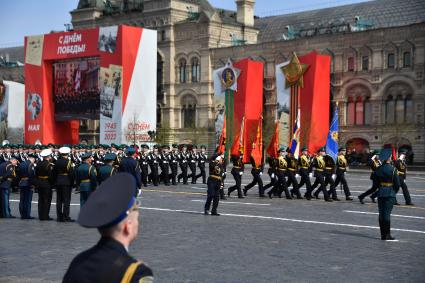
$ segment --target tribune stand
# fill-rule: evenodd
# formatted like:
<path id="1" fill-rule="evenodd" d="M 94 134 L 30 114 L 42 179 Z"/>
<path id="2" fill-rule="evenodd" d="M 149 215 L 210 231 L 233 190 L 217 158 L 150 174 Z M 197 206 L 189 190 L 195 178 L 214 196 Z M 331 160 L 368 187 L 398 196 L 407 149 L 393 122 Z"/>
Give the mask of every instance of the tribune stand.
<path id="1" fill-rule="evenodd" d="M 78 143 L 79 131 L 79 119 L 100 119 L 100 143 L 139 143 L 150 140 L 147 131 L 154 131 L 156 126 L 156 93 L 157 35 L 156 31 L 127 26 L 112 26 L 25 37 L 25 143 L 32 144 L 38 140 L 44 143 Z"/>

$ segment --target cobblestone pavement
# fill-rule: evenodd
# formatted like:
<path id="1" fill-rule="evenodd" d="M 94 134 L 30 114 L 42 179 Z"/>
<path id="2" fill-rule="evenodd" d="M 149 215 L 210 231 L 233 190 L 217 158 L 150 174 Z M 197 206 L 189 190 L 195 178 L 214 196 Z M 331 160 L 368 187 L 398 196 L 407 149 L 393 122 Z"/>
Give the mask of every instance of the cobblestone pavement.
<path id="1" fill-rule="evenodd" d="M 225 201 L 221 201 L 219 207 L 220 217 L 202 215 L 206 189 L 204 184 L 150 187 L 144 189 L 141 205 L 141 220 L 140 235 L 130 248 L 130 253 L 137 258 L 142 259 L 154 270 L 156 282 L 424 282 L 425 242 L 425 176 L 411 176 L 407 181 L 415 207 L 400 205 L 393 209 L 392 233 L 400 242 L 384 242 L 379 239 L 377 205 L 366 199 L 364 206 L 358 202 L 357 195 L 371 186 L 368 174 L 348 174 L 348 179 L 355 201 L 351 202 L 345 201 L 326 203 L 322 200 L 259 199 L 257 186 L 251 189 L 245 199 L 239 199 L 234 196 Z M 60 282 L 72 258 L 81 251 L 95 244 L 99 237 L 96 231 L 82 228 L 75 223 L 41 222 L 37 220 L 23 220 L 18 219 L 0 219 L 0 282 Z M 77 218 L 79 207 L 79 195 L 73 194 L 71 213 L 73 218 Z M 18 194 L 12 194 L 11 204 L 14 215 L 18 216 Z M 251 174 L 244 174 L 243 185 L 251 181 Z M 37 216 L 37 204 L 33 203 L 33 216 Z M 233 183 L 231 175 L 226 181 L 226 187 Z M 398 195 L 398 201 L 404 205 L 403 195 Z M 55 206 L 52 205 L 51 216 L 55 218 Z M 345 199 L 341 192 L 338 187 L 339 198 Z M 263 176 L 266 184 L 269 177 Z M 38 201 L 35 193 L 34 202 Z"/>

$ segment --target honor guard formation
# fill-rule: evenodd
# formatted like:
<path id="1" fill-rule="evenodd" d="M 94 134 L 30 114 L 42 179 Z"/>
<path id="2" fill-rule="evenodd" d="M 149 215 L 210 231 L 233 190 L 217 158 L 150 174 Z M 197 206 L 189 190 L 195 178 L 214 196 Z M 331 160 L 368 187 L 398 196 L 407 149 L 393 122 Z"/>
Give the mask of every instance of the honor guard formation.
<path id="1" fill-rule="evenodd" d="M 7 143 L 0 147 L 0 185 L 1 191 L 0 218 L 14 218 L 9 207 L 9 196 L 11 192 L 20 192 L 19 212 L 22 219 L 34 219 L 31 215 L 31 205 L 33 193 L 38 193 L 38 218 L 42 221 L 52 220 L 50 213 L 53 191 L 56 191 L 56 221 L 61 222 L 74 222 L 70 217 L 71 192 L 79 193 L 81 209 L 86 205 L 92 193 L 112 176 L 119 173 L 126 173 L 134 177 L 135 189 L 134 197 L 140 196 L 143 187 L 164 185 L 195 184 L 199 181 L 207 185 L 207 198 L 204 209 L 204 214 L 218 216 L 219 199 L 226 200 L 224 181 L 226 177 L 226 161 L 223 153 L 217 152 L 208 158 L 205 146 L 178 144 L 158 146 L 138 145 L 53 145 L 15 145 Z M 238 199 L 246 197 L 252 188 L 257 184 L 259 197 L 295 199 L 320 199 L 321 193 L 325 202 L 339 201 L 337 190 L 339 184 L 347 201 L 353 201 L 345 175 L 349 168 L 344 147 L 339 148 L 337 158 L 332 158 L 323 146 L 317 153 L 310 155 L 306 147 L 302 148 L 299 159 L 292 155 L 289 148 L 281 147 L 276 158 L 267 157 L 269 184 L 263 185 L 262 175 L 264 170 L 264 163 L 259 164 L 251 157 L 251 166 L 252 182 L 242 188 L 242 176 L 245 172 L 242 149 L 235 155 L 230 156 L 232 175 L 236 183 L 227 188 L 227 198 L 236 190 Z M 398 204 L 395 196 L 401 186 L 406 205 L 413 205 L 405 180 L 407 176 L 406 152 L 401 150 L 395 161 L 392 151 L 384 148 L 381 152 L 375 151 L 368 159 L 371 175 L 372 187 L 357 197 L 361 204 L 369 194 L 373 203 L 378 198 L 381 231 L 383 240 L 393 239 L 389 233 L 389 217 L 393 204 Z M 305 194 L 299 190 L 305 186 Z M 206 169 L 209 173 L 207 179 Z"/>

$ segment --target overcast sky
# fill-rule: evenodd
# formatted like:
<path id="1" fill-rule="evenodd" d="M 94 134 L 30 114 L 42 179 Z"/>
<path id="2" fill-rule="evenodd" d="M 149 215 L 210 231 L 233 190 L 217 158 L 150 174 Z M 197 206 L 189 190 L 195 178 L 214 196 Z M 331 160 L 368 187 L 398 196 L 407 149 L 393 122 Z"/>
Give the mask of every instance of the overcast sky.
<path id="1" fill-rule="evenodd" d="M 52 30 L 64 30 L 64 24 L 70 23 L 71 19 L 69 12 L 77 7 L 78 0 L 0 0 L 0 48 L 14 46 L 23 45 L 24 35 L 32 35 L 48 33 Z M 298 1 L 276 0 L 257 0 L 255 7 L 255 14 L 262 17 L 271 15 L 291 13 L 299 11 L 309 10 L 360 2 L 364 2 L 367 0 L 308 0 Z M 232 10 L 236 10 L 236 5 L 234 0 L 209 0 L 213 6 Z"/>

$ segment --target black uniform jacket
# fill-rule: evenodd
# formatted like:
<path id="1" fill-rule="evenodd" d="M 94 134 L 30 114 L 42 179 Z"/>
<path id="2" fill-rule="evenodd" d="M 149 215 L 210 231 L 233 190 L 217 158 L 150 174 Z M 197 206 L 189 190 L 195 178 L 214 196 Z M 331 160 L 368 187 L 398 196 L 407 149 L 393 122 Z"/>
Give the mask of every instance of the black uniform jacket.
<path id="1" fill-rule="evenodd" d="M 64 277 L 63 282 L 68 283 L 73 282 L 77 283 L 114 282 L 120 282 L 130 264 L 137 262 L 129 255 L 123 245 L 111 238 L 102 237 L 96 245 L 90 249 L 79 254 L 71 263 Z M 142 263 L 136 270 L 131 281 L 132 282 L 153 282 L 153 274 L 151 269 Z"/>

